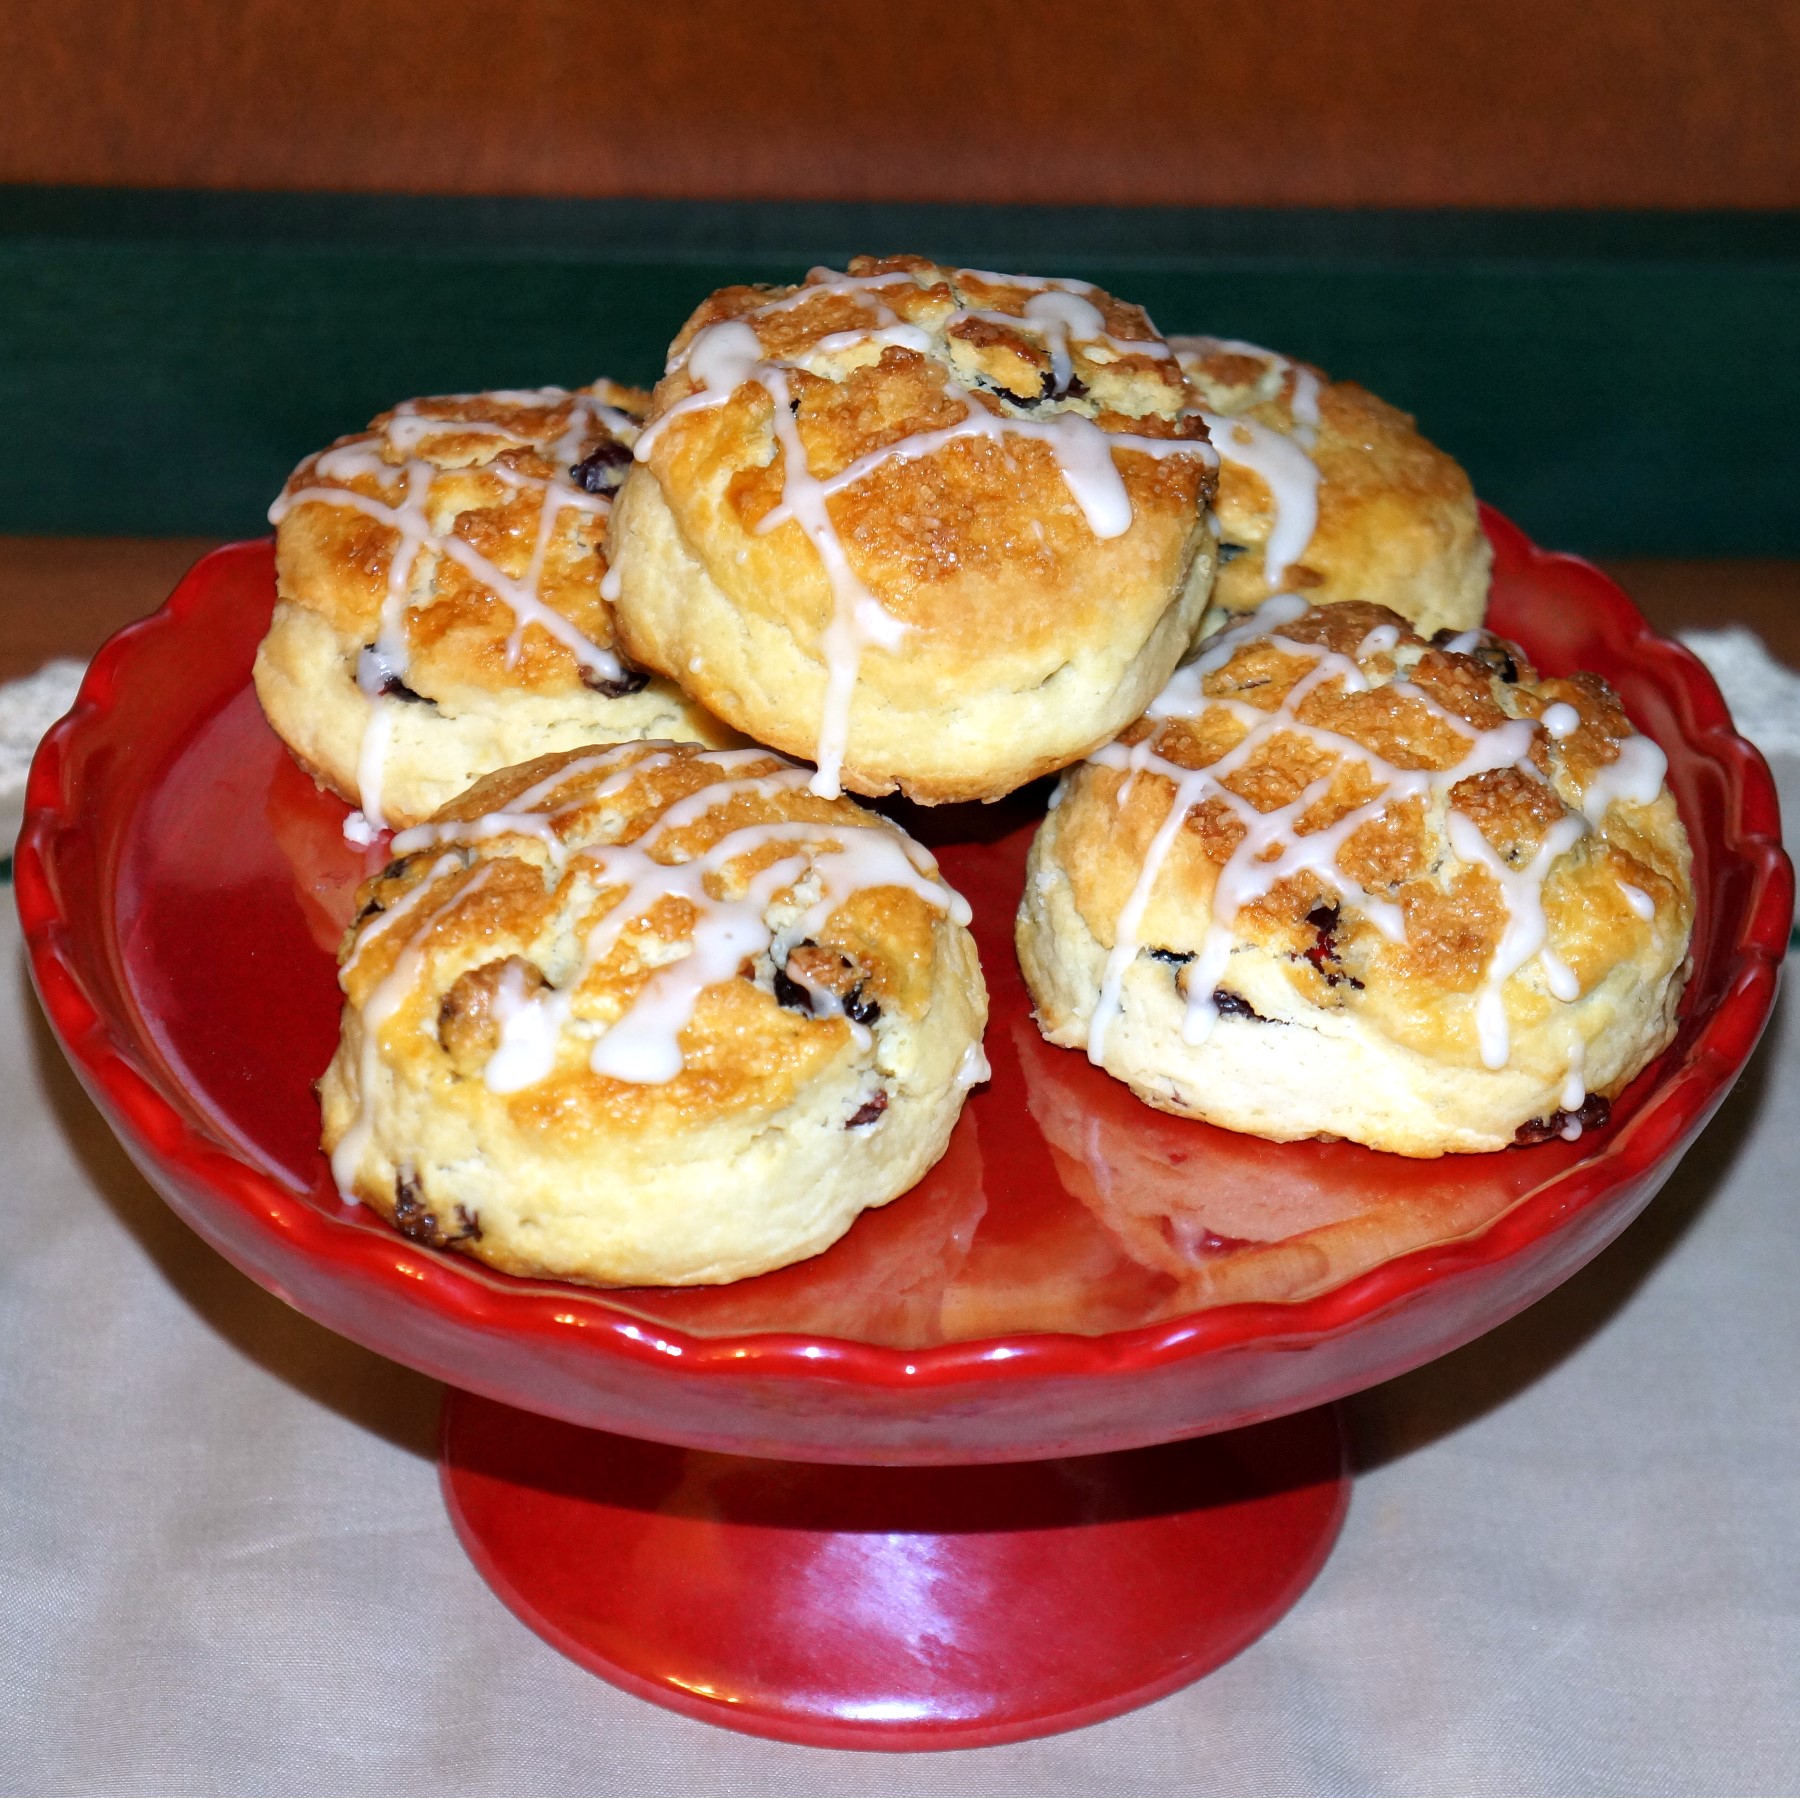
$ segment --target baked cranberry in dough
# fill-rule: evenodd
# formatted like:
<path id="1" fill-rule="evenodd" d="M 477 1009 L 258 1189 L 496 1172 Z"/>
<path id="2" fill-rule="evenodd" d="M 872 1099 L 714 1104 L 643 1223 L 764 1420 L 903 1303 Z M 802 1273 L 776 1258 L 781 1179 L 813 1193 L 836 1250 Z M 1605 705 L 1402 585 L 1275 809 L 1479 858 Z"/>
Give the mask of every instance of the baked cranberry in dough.
<path id="1" fill-rule="evenodd" d="M 417 1238 L 510 1271 L 609 1285 L 718 1283 L 812 1256 L 842 1234 L 860 1211 L 905 1193 L 943 1153 L 969 1088 L 987 1074 L 979 1046 L 988 1007 L 964 902 L 943 883 L 930 856 L 894 825 L 852 802 L 808 793 L 808 772 L 767 751 L 637 743 L 563 753 L 490 775 L 431 821 L 394 838 L 395 861 L 363 889 L 360 917 L 344 945 L 342 1043 L 321 1085 L 325 1141 L 338 1185 Z"/>
<path id="2" fill-rule="evenodd" d="M 817 269 L 796 289 L 728 288 L 707 299 L 679 334 L 610 527 L 611 583 L 624 649 L 754 739 L 818 763 L 820 792 L 905 793 L 924 802 L 993 798 L 1082 756 L 1140 713 L 1193 640 L 1211 586 L 1214 550 L 1204 519 L 1217 463 L 1172 352 L 1140 310 L 1086 284 L 959 270 L 904 256 L 853 261 L 849 275 Z"/>
<path id="3" fill-rule="evenodd" d="M 306 769 L 381 825 L 416 823 L 488 771 L 576 744 L 658 736 L 726 743 L 734 736 L 668 683 L 650 677 L 620 657 L 600 585 L 606 569 L 601 538 L 648 396 L 604 381 L 574 392 L 553 388 L 410 400 L 300 465 L 275 506 L 279 603 L 253 669 L 258 695 L 273 727 Z"/>
<path id="4" fill-rule="evenodd" d="M 1052 1042 L 1080 1047 L 1154 1106 L 1273 1139 L 1337 1136 L 1413 1156 L 1488 1150 L 1580 1128 L 1673 1038 L 1694 910 L 1689 847 L 1656 744 L 1634 731 L 1613 693 L 1594 675 L 1540 679 L 1517 648 L 1480 633 L 1433 645 L 1383 608 L 1354 602 L 1313 609 L 1288 596 L 1207 642 L 1136 725 L 1067 776 L 1033 847 L 1016 942 L 1042 1030 Z"/>

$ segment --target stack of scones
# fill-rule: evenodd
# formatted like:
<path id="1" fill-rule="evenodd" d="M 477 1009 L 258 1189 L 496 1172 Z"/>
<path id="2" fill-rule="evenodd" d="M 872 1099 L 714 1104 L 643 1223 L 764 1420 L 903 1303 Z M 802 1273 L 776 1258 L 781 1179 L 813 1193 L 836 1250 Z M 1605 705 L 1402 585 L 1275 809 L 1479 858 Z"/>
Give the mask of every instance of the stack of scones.
<path id="1" fill-rule="evenodd" d="M 512 390 L 407 402 L 300 465 L 276 505 L 279 602 L 254 670 L 265 714 L 307 772 L 350 803 L 353 841 L 394 833 L 341 952 L 342 1040 L 320 1090 L 335 1183 L 415 1239 L 512 1271 L 610 1285 L 723 1283 L 814 1255 L 938 1161 L 970 1089 L 985 1079 L 986 992 L 966 905 L 919 842 L 853 796 L 987 802 L 1061 772 L 1032 852 L 1015 941 L 1040 1025 L 1161 1109 L 1277 1140 L 1329 1135 L 1419 1157 L 1577 1134 L 1672 1037 L 1693 914 L 1689 852 L 1658 752 L 1597 677 L 1541 678 L 1518 648 L 1482 631 L 1490 558 L 1465 473 L 1373 395 L 1248 343 L 1162 337 L 1141 309 L 1084 282 L 996 274 L 896 256 L 711 295 L 678 332 L 658 387 Z"/>

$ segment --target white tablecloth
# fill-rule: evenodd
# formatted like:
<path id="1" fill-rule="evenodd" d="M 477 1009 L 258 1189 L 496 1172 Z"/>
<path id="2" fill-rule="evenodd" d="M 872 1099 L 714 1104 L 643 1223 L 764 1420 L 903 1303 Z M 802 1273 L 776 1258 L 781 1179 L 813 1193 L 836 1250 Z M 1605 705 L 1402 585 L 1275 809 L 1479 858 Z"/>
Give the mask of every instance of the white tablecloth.
<path id="1" fill-rule="evenodd" d="M 0 923 L 0 1218 L 0 1787 L 9 1792 L 584 1793 L 1793 1792 L 1800 1772 L 1800 1026 L 1781 1016 L 1733 1097 L 1644 1218 L 1592 1266 L 1508 1327 L 1351 1405 L 1360 1469 L 1347 1529 L 1324 1573 L 1292 1613 L 1234 1663 L 1154 1707 L 1077 1733 L 1010 1748 L 906 1758 L 798 1749 L 718 1731 L 624 1696 L 565 1661 L 506 1613 L 463 1557 L 440 1506 L 432 1457 L 439 1389 L 294 1314 L 220 1261 L 166 1211 L 88 1107 L 25 990 L 11 912 Z"/>
<path id="2" fill-rule="evenodd" d="M 1800 1024 L 1790 992 L 1742 1083 L 1648 1213 L 1591 1267 L 1515 1321 L 1453 1355 L 1351 1402 L 1359 1471 L 1347 1528 L 1325 1571 L 1294 1610 L 1236 1661 L 1160 1704 L 1081 1732 L 1002 1749 L 902 1757 L 799 1749 L 719 1731 L 625 1696 L 564 1660 L 510 1616 L 465 1560 L 443 1512 L 435 1477 L 436 1384 L 334 1337 L 231 1271 L 168 1213 L 112 1140 L 69 1073 L 28 992 L 10 903 L 0 938 L 0 1791 L 13 1792 L 761 1794 L 1792 1792 L 1800 1785 Z"/>

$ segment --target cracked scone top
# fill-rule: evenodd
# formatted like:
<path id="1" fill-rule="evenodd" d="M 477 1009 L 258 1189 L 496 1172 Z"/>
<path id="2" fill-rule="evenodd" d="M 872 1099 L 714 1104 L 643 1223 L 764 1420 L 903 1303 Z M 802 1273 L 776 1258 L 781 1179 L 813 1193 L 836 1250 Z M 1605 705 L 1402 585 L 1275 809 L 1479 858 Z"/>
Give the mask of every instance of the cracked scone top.
<path id="1" fill-rule="evenodd" d="M 627 664 L 618 653 L 609 609 L 601 596 L 604 529 L 648 396 L 604 381 L 574 392 L 553 388 L 409 400 L 299 465 L 270 513 L 277 526 L 278 606 L 255 663 L 256 690 L 271 724 L 310 774 L 362 809 L 372 827 L 418 822 L 486 772 L 575 744 L 659 736 L 725 743 L 732 735 L 672 686 Z"/>
<path id="2" fill-rule="evenodd" d="M 321 1085 L 325 1143 L 339 1188 L 428 1244 L 454 1247 L 506 1271 L 613 1285 L 714 1283 L 756 1273 L 817 1253 L 842 1234 L 859 1211 L 904 1193 L 942 1154 L 968 1089 L 987 1074 L 980 1048 L 987 1003 L 964 902 L 943 883 L 930 856 L 896 827 L 852 802 L 810 795 L 807 772 L 764 750 L 635 743 L 559 754 L 490 776 L 428 822 L 394 838 L 395 861 L 365 886 L 339 974 L 346 998 L 340 1047 Z"/>
<path id="3" fill-rule="evenodd" d="M 988 274 L 904 258 L 854 260 L 847 275 L 816 269 L 796 289 L 726 288 L 705 301 L 678 336 L 611 525 L 609 590 L 627 651 L 757 740 L 818 763 L 820 793 L 905 791 L 926 803 L 993 797 L 1082 756 L 1141 712 L 1191 642 L 1210 590 L 1214 554 L 1204 518 L 1216 461 L 1172 353 L 1140 310 L 1084 283 Z"/>
<path id="4" fill-rule="evenodd" d="M 1310 366 L 1245 342 L 1207 337 L 1171 338 L 1221 461 L 1215 512 L 1220 543 L 1220 565 L 1206 630 L 1282 591 L 1296 591 L 1315 604 L 1360 599 L 1388 605 L 1424 633 L 1478 627 L 1486 611 L 1492 559 L 1468 476 L 1457 462 L 1420 436 L 1412 419 L 1354 383 L 1331 380 Z"/>
<path id="5" fill-rule="evenodd" d="M 1410 1155 L 1489 1150 L 1596 1122 L 1613 1096 L 1672 1039 L 1693 916 L 1689 850 L 1656 744 L 1634 732 L 1615 696 L 1598 677 L 1540 678 L 1515 648 L 1480 632 L 1429 644 L 1388 610 L 1359 602 L 1312 609 L 1286 595 L 1205 644 L 1139 723 L 1068 776 L 1032 851 L 1016 941 L 1042 1029 L 1053 1042 L 1078 1046 L 1154 1106 L 1278 1140 L 1330 1134 Z"/>

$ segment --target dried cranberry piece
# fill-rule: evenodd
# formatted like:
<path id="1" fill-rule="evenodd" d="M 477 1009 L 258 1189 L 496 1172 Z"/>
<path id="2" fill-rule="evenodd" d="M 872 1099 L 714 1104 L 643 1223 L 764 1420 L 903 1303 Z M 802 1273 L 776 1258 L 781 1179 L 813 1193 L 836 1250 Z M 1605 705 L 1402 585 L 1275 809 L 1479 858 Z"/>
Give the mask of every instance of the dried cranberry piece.
<path id="1" fill-rule="evenodd" d="M 814 1009 L 811 994 L 791 978 L 784 968 L 777 967 L 773 974 L 773 992 L 778 1004 L 786 1008 L 811 1015 Z"/>
<path id="2" fill-rule="evenodd" d="M 1331 987 L 1346 985 L 1360 992 L 1364 984 L 1336 966 L 1338 960 L 1336 936 L 1341 916 L 1339 903 L 1334 901 L 1316 905 L 1306 916 L 1305 922 L 1316 932 L 1316 941 L 1303 952 L 1304 957 L 1320 974 Z"/>
<path id="3" fill-rule="evenodd" d="M 1610 1101 L 1602 1095 L 1588 1095 L 1576 1111 L 1559 1110 L 1545 1118 L 1528 1120 L 1518 1128 L 1514 1141 L 1516 1145 L 1532 1145 L 1560 1137 L 1570 1125 L 1577 1125 L 1584 1131 L 1603 1127 L 1610 1117 Z"/>
<path id="4" fill-rule="evenodd" d="M 650 678 L 647 672 L 621 663 L 621 674 L 616 677 L 605 677 L 583 667 L 580 678 L 585 686 L 606 698 L 620 698 L 639 692 L 647 685 Z"/>
<path id="5" fill-rule="evenodd" d="M 584 459 L 571 467 L 569 472 L 572 480 L 587 492 L 598 494 L 613 491 L 619 486 L 633 458 L 632 449 L 609 437 L 604 437 Z"/>
<path id="6" fill-rule="evenodd" d="M 1271 1022 L 1255 1011 L 1249 1002 L 1236 993 L 1221 987 L 1214 990 L 1212 1000 L 1220 1015 L 1240 1017 L 1259 1022 Z"/>
<path id="7" fill-rule="evenodd" d="M 853 1129 L 868 1126 L 876 1122 L 888 1107 L 888 1096 L 885 1090 L 879 1090 L 847 1120 L 845 1129 Z"/>

